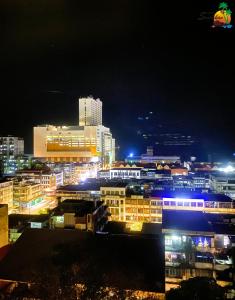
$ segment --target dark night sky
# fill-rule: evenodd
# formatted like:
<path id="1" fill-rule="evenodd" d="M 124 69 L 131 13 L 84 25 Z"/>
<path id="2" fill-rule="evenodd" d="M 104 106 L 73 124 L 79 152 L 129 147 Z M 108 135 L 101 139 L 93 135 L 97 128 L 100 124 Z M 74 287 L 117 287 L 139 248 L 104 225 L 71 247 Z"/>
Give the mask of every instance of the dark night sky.
<path id="1" fill-rule="evenodd" d="M 46 123 L 65 124 L 75 124 L 77 120 L 77 97 L 91 95 L 100 98 L 103 102 L 104 112 L 103 117 L 105 125 L 111 128 L 123 153 L 132 147 L 138 148 L 136 135 L 137 117 L 145 112 L 152 111 L 171 126 L 177 123 L 182 129 L 200 137 L 202 141 L 210 151 L 224 151 L 231 154 L 235 151 L 235 141 L 234 134 L 235 126 L 233 109 L 235 77 L 235 48 L 232 44 L 235 37 L 235 30 L 211 29 L 211 20 L 197 20 L 203 11 L 208 15 L 216 11 L 219 1 L 167 2 L 144 0 L 93 1 L 45 0 L 19 0 L 11 1 L 5 0 L 0 3 L 1 35 L 0 60 L 1 66 L 1 107 L 0 130 L 2 134 L 20 135 L 25 138 L 27 152 L 32 152 L 32 129 L 34 125 Z M 235 16 L 235 3 L 228 1 L 231 9 Z"/>

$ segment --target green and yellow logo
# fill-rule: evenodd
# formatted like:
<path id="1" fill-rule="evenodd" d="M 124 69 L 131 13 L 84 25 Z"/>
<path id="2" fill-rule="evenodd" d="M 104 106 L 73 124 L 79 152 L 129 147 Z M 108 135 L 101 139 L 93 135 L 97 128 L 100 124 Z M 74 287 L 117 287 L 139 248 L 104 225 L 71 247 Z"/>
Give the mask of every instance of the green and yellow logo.
<path id="1" fill-rule="evenodd" d="M 232 28 L 231 21 L 231 16 L 232 12 L 229 8 L 227 3 L 225 2 L 221 2 L 219 5 L 219 9 L 214 15 L 214 19 L 212 28 L 213 27 L 219 27 L 228 28 Z"/>

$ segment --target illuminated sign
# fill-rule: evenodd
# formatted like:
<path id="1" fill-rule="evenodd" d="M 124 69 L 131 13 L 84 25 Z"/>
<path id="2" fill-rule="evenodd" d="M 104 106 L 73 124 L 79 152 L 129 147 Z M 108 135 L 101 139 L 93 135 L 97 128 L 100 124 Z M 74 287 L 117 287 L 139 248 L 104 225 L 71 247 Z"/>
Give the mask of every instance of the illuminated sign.
<path id="1" fill-rule="evenodd" d="M 221 2 L 219 5 L 219 9 L 214 15 L 213 22 L 213 26 L 211 27 L 219 27 L 228 28 L 232 28 L 231 21 L 231 16 L 232 12 L 229 8 L 227 3 L 225 2 Z"/>

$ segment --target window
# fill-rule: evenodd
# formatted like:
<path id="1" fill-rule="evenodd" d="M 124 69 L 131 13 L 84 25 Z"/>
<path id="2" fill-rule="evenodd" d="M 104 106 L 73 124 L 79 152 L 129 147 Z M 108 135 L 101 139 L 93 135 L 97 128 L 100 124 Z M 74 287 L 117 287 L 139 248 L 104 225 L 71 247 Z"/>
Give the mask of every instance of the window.
<path id="1" fill-rule="evenodd" d="M 170 237 L 165 236 L 165 245 L 168 246 L 172 246 L 172 238 Z"/>

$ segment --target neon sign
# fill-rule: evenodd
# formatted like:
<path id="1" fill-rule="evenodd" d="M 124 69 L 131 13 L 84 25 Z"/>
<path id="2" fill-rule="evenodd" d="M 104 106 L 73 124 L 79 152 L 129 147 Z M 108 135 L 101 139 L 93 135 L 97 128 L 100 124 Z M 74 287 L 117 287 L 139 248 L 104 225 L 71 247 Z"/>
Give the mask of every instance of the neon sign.
<path id="1" fill-rule="evenodd" d="M 231 21 L 231 16 L 232 12 L 229 8 L 227 3 L 225 2 L 221 2 L 219 5 L 219 10 L 214 14 L 213 25 L 212 27 L 232 28 Z"/>

